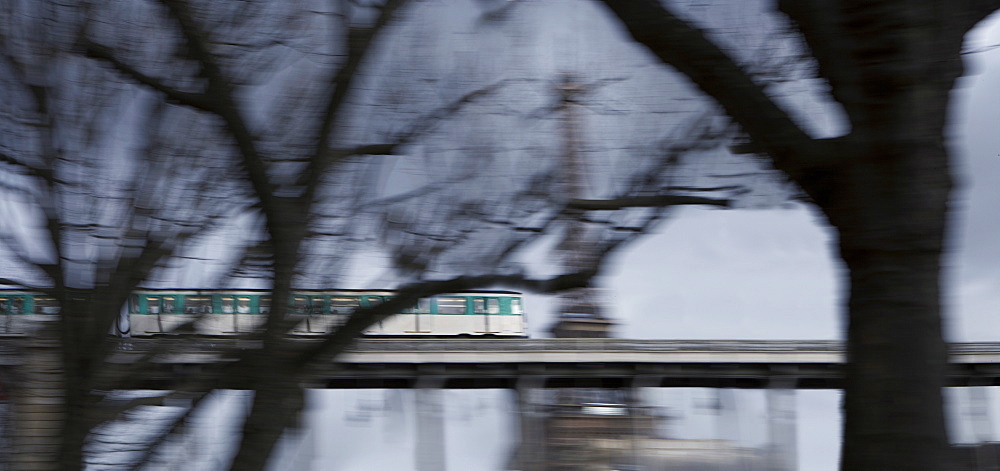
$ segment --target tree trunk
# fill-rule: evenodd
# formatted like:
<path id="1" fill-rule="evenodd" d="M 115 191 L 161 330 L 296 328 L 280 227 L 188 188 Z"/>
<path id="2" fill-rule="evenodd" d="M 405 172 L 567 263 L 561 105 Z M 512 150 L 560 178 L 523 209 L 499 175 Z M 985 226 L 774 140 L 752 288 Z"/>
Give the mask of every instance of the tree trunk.
<path id="1" fill-rule="evenodd" d="M 947 168 L 948 156 L 940 141 L 926 140 L 909 146 L 897 141 L 890 146 L 873 146 L 879 154 L 864 156 L 844 168 L 836 180 L 835 196 L 822 207 L 840 234 L 840 254 L 847 267 L 849 282 L 846 382 L 844 399 L 845 423 L 841 470 L 942 470 L 948 467 L 949 458 L 941 389 L 946 382 L 947 353 L 942 331 L 940 279 L 951 180 Z"/>
<path id="2" fill-rule="evenodd" d="M 60 469 L 66 471 L 76 471 L 84 469 L 84 447 L 90 431 L 90 425 L 86 418 L 87 409 L 85 405 L 85 393 L 75 390 L 67 389 L 66 414 L 63 423 L 60 459 Z"/>
<path id="3" fill-rule="evenodd" d="M 304 390 L 292 379 L 280 378 L 286 372 L 272 371 L 273 378 L 255 392 L 251 411 L 244 425 L 241 445 L 230 469 L 244 471 L 257 471 L 265 469 L 272 452 L 279 439 L 287 428 L 296 426 L 304 403 Z"/>
<path id="4" fill-rule="evenodd" d="M 10 469 L 17 471 L 28 470 L 57 470 L 62 464 L 61 455 L 65 438 L 64 427 L 66 416 L 65 377 L 61 353 L 58 342 L 54 337 L 53 329 L 42 326 L 24 341 L 24 364 L 15 369 L 15 382 L 11 388 L 14 425 L 11 440 L 12 445 Z"/>
<path id="5" fill-rule="evenodd" d="M 273 450 L 286 428 L 297 426 L 304 403 L 304 391 L 299 383 L 297 365 L 286 365 L 287 356 L 283 356 L 285 331 L 282 326 L 287 316 L 301 243 L 305 236 L 305 226 L 300 222 L 308 220 L 305 204 L 293 200 L 284 202 L 281 213 L 269 215 L 268 228 L 275 257 L 274 264 L 274 284 L 272 288 L 273 305 L 263 331 L 263 346 L 253 362 L 253 370 L 249 372 L 255 386 L 253 403 L 245 422 L 238 450 L 230 467 L 231 471 L 251 471 L 264 469 Z"/>
<path id="6" fill-rule="evenodd" d="M 60 469 L 66 471 L 77 471 L 85 468 L 85 456 L 84 449 L 92 427 L 96 425 L 92 421 L 92 409 L 95 405 L 92 400 L 90 383 L 95 367 L 104 358 L 96 358 L 99 342 L 103 341 L 107 326 L 100 330 L 98 319 L 92 314 L 100 308 L 87 308 L 91 306 L 75 306 L 64 301 L 60 314 L 59 327 L 61 331 L 61 349 L 64 384 L 65 409 L 60 452 Z M 100 300 L 95 300 L 98 306 Z"/>
<path id="7" fill-rule="evenodd" d="M 881 250 L 847 250 L 842 253 L 850 271 L 850 287 L 848 341 L 848 358 L 844 402 L 845 416 L 842 470 L 946 470 L 947 444 L 941 394 L 946 372 L 946 348 L 941 333 L 939 289 L 939 253 Z"/>

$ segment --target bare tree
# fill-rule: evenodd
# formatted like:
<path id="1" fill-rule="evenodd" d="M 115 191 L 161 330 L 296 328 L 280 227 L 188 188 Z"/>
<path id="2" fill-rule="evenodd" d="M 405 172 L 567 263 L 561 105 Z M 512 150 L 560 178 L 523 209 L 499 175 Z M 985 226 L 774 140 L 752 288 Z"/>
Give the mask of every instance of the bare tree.
<path id="1" fill-rule="evenodd" d="M 317 237 L 323 219 L 352 220 L 352 204 L 341 205 L 342 214 L 318 215 L 310 209 L 315 200 L 331 201 L 358 189 L 363 194 L 374 176 L 360 156 L 391 153 L 489 89 L 465 95 L 438 111 L 428 110 L 384 141 L 366 145 L 354 143 L 345 135 L 352 104 L 348 100 L 378 33 L 387 28 L 405 1 L 367 6 L 344 2 L 342 11 L 306 11 L 272 5 L 240 12 L 177 1 L 154 5 L 129 2 L 113 5 L 7 4 L 3 32 L 5 96 L 3 158 L 7 193 L 15 196 L 5 208 L 5 254 L 24 270 L 2 280 L 6 283 L 48 293 L 61 313 L 52 328 L 60 356 L 45 368 L 55 370 L 62 403 L 49 409 L 62 417 L 41 448 L 21 450 L 23 458 L 35 453 L 56 456 L 61 469 L 81 469 L 89 431 L 125 409 L 151 401 L 138 400 L 101 409 L 103 390 L 141 383 L 142 368 L 132 368 L 126 378 L 108 360 L 118 342 L 109 336 L 127 296 L 138 284 L 156 279 L 168 258 L 185 258 L 185 247 L 205 242 L 217 222 L 262 221 L 263 228 L 231 246 L 239 267 L 256 256 L 270 275 L 276 299 L 287 299 L 296 277 L 304 240 Z M 264 348 L 246 356 L 234 372 L 258 387 L 234 469 L 260 468 L 285 427 L 296 420 L 303 396 L 296 372 L 332 356 L 369 325 L 435 290 L 460 290 L 498 281 L 487 277 L 413 288 L 379 311 L 360 314 L 324 346 L 288 356 L 284 334 L 297 320 L 278 302 L 261 334 Z M 180 394 L 202 390 L 220 382 L 217 372 L 176 386 Z M 291 68 L 272 52 L 284 47 L 304 51 Z M 268 78 L 291 69 L 306 76 L 276 84 Z M 334 260 L 340 254 L 311 247 L 312 255 Z M 320 23 L 298 37 L 297 22 Z M 265 107 L 258 103 L 274 90 L 279 97 Z M 268 26 L 278 31 L 266 37 L 256 33 Z M 257 113 L 266 109 L 271 116 L 263 121 Z M 163 437 L 150 441 L 151 450 Z M 343 240 L 360 231 L 341 234 Z"/>
<path id="2" fill-rule="evenodd" d="M 120 343 L 110 335 L 129 291 L 143 283 L 168 282 L 213 239 L 222 253 L 214 255 L 220 276 L 199 278 L 206 288 L 226 285 L 222 274 L 263 276 L 275 300 L 288 299 L 294 289 L 335 284 L 354 251 L 377 249 L 389 254 L 398 291 L 393 301 L 353 314 L 347 323 L 305 348 L 285 335 L 301 320 L 279 301 L 257 333 L 262 348 L 231 353 L 236 361 L 171 384 L 171 396 L 191 401 L 189 408 L 142 442 L 129 467 L 140 468 L 201 403 L 209 390 L 237 385 L 255 390 L 231 469 L 262 469 L 284 430 L 295 425 L 304 403 L 302 379 L 312 367 L 332 360 L 369 326 L 431 295 L 499 285 L 546 293 L 589 285 L 609 253 L 651 228 L 669 207 L 681 204 L 729 204 L 743 187 L 719 187 L 712 197 L 676 177 L 681 155 L 719 150 L 733 135 L 733 127 L 712 109 L 698 111 L 658 142 L 624 150 L 640 162 L 603 180 L 593 199 L 551 183 L 560 149 L 557 119 L 539 119 L 537 112 L 551 103 L 551 77 L 522 77 L 480 67 L 471 53 L 451 64 L 421 50 L 432 16 L 405 0 L 377 2 L 205 2 L 162 0 L 152 2 L 16 3 L 4 5 L 2 76 L 5 100 L 0 148 L 4 190 L 12 196 L 4 217 L 21 224 L 4 227 L 5 254 L 22 269 L 1 281 L 50 294 L 62 309 L 54 326 L 63 403 L 54 410 L 61 415 L 54 456 L 60 469 L 81 469 L 96 430 L 137 406 L 166 403 L 165 397 L 119 400 L 105 391 L 138 387 L 147 375 L 142 362 L 125 369 L 108 361 Z M 558 233 L 561 222 L 585 219 L 597 234 L 589 263 L 542 277 L 530 276 L 521 261 L 530 242 Z M 410 190 L 389 189 L 393 163 L 413 159 L 423 178 L 410 178 Z M 488 11 L 488 21 L 510 14 Z"/>
<path id="3" fill-rule="evenodd" d="M 848 362 L 844 406 L 846 415 L 841 470 L 948 470 L 949 458 L 941 395 L 948 357 L 941 331 L 940 261 L 948 232 L 951 158 L 944 135 L 951 90 L 963 71 L 961 57 L 964 34 L 1000 6 L 993 1 L 850 2 L 778 1 L 789 27 L 804 41 L 830 93 L 850 122 L 845 134 L 827 139 L 815 139 L 753 74 L 734 59 L 733 50 L 657 0 L 620 1 L 608 0 L 604 3 L 636 40 L 665 64 L 685 75 L 738 123 L 749 139 L 743 150 L 764 155 L 802 189 L 837 232 L 839 254 L 848 269 Z"/>
<path id="4" fill-rule="evenodd" d="M 373 190 L 380 169 L 365 156 L 392 154 L 470 104 L 494 91 L 496 84 L 444 98 L 372 141 L 363 133 L 352 133 L 352 116 L 360 115 L 356 101 L 365 61 L 372 61 L 378 35 L 389 28 L 407 1 L 367 5 L 343 2 L 338 10 L 312 10 L 274 4 L 233 11 L 229 5 L 196 5 L 183 2 L 60 5 L 51 3 L 5 5 L 3 30 L 5 99 L 3 144 L 4 188 L 12 196 L 5 207 L 4 254 L 22 268 L 3 279 L 4 283 L 47 293 L 61 316 L 34 334 L 40 339 L 54 338 L 58 357 L 41 369 L 53 372 L 60 403 L 48 408 L 60 417 L 36 449 L 23 442 L 16 468 L 34 460 L 59 469 L 82 469 L 92 430 L 137 405 L 163 403 L 163 398 L 106 402 L 104 391 L 142 383 L 142 364 L 123 371 L 108 361 L 119 343 L 110 336 L 129 292 L 141 283 L 163 278 L 169 261 L 188 257 L 191 249 L 215 235 L 213 228 L 244 223 L 250 232 L 230 241 L 237 273 L 256 261 L 270 279 L 275 299 L 287 299 L 294 284 L 319 269 L 306 263 L 318 260 L 320 268 L 337 264 L 353 238 L 371 237 L 375 224 L 365 222 L 363 208 L 387 205 Z M 194 395 L 193 409 L 207 391 L 235 377 L 256 390 L 233 469 L 262 469 L 278 436 L 295 421 L 302 406 L 301 372 L 336 355 L 370 324 L 415 303 L 418 297 L 503 283 L 548 291 L 579 283 L 593 274 L 581 274 L 534 282 L 521 275 L 460 277 L 403 287 L 394 301 L 356 316 L 322 343 L 302 352 L 283 337 L 299 319 L 278 302 L 261 331 L 262 350 L 242 354 L 236 365 L 173 385 L 179 395 Z M 148 452 L 138 454 L 136 467 L 183 421 L 182 417 L 147 442 Z M 274 53 L 288 48 L 293 58 Z"/>
<path id="5" fill-rule="evenodd" d="M 63 414 L 49 430 L 39 425 L 34 435 L 17 434 L 13 445 L 22 448 L 17 466 L 27 466 L 40 455 L 59 456 L 64 469 L 80 469 L 87 431 L 103 420 L 92 410 L 99 398 L 97 381 L 117 343 L 107 336 L 117 325 L 119 313 L 127 295 L 167 257 L 182 250 L 219 221 L 248 205 L 249 195 L 241 178 L 213 149 L 172 138 L 176 131 L 193 137 L 210 132 L 185 122 L 185 114 L 143 95 L 129 100 L 128 91 L 104 69 L 89 66 L 85 58 L 72 54 L 72 42 L 84 25 L 75 9 L 52 4 L 6 5 L 0 39 L 3 44 L 1 71 L 4 82 L 3 142 L 0 148 L 6 192 L 3 233 L 4 257 L 20 270 L 7 271 L 4 283 L 40 291 L 52 298 L 44 313 L 59 312 L 58 320 L 33 332 L 37 339 L 56 341 L 55 356 L 34 366 L 40 375 L 52 371 L 51 380 L 62 393 L 62 403 L 48 409 Z M 14 388 L 26 406 L 46 406 L 23 388 Z M 16 384 L 34 384 L 38 378 L 21 378 Z"/>

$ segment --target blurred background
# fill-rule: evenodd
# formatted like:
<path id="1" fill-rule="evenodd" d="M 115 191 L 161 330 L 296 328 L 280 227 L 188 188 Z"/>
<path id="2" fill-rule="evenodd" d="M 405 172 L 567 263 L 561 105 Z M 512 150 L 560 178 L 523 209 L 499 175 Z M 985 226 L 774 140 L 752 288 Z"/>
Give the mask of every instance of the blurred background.
<path id="1" fill-rule="evenodd" d="M 845 285 L 835 234 L 807 194 L 758 153 L 739 151 L 750 139 L 714 101 L 627 36 L 620 21 L 598 2 L 554 0 L 211 2 L 13 2 L 3 5 L 0 128 L 0 303 L 4 318 L 0 400 L 6 469 L 29 469 L 39 450 L 60 450 L 37 469 L 495 470 L 504 469 L 656 469 L 831 470 L 839 468 L 841 391 L 833 389 L 659 387 L 547 389 L 329 389 L 298 374 L 338 358 L 354 338 L 398 312 L 419 313 L 419 300 L 478 290 L 523 291 L 524 336 L 686 340 L 844 341 Z M 967 71 L 953 93 L 947 133 L 957 181 L 943 277 L 946 339 L 955 342 L 995 342 L 1000 331 L 1000 214 L 994 209 L 1000 190 L 988 177 L 1000 174 L 1000 138 L 993 129 L 1000 118 L 1000 26 L 994 17 L 971 30 L 962 49 Z M 669 3 L 679 17 L 702 30 L 813 139 L 838 137 L 852 130 L 793 24 L 765 2 L 683 0 Z M 131 299 L 140 290 L 287 297 L 313 290 L 386 290 L 302 345 L 285 335 L 313 314 L 276 302 L 245 326 L 217 300 L 206 316 L 232 314 L 235 330 L 223 332 L 196 316 L 164 331 L 160 312 Z M 954 445 L 998 442 L 1000 390 L 984 386 L 946 390 L 949 438 Z M 566 417 L 609 417 L 596 425 L 564 425 L 562 439 L 587 444 L 569 461 L 528 455 L 556 435 L 531 435 L 532 411 L 548 411 L 547 432 L 561 407 L 575 407 Z M 164 380 L 143 367 L 197 348 L 217 354 L 235 366 L 207 367 Z M 37 402 L 34 388 L 47 384 L 63 399 Z M 136 314 L 156 314 L 159 331 L 136 323 Z M 158 338 L 180 339 L 162 350 L 149 346 Z M 23 297 L 50 308 L 24 312 Z M 605 459 L 602 446 L 629 457 Z M 598 445 L 602 431 L 620 442 Z"/>

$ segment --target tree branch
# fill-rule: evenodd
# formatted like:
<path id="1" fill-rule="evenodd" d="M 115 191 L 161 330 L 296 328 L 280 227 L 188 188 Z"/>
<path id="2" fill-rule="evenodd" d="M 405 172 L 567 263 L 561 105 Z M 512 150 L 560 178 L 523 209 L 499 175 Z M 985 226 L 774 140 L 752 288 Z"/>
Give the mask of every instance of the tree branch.
<path id="1" fill-rule="evenodd" d="M 571 199 L 566 206 L 569 209 L 589 211 L 604 210 L 616 210 L 634 207 L 664 207 L 682 205 L 706 205 L 728 207 L 732 202 L 728 199 L 666 194 L 668 195 L 638 196 L 624 197 L 604 200 L 586 199 Z"/>
<path id="2" fill-rule="evenodd" d="M 15 234 L 8 232 L 2 232 L 0 235 L 0 242 L 11 249 L 9 252 L 21 263 L 27 266 L 38 268 L 50 278 L 53 284 L 58 284 L 58 281 L 52 277 L 58 275 L 58 271 L 53 264 L 36 262 L 31 259 L 28 254 L 28 250 L 24 246 Z M 51 291 L 46 291 L 47 294 L 51 294 Z"/>
<path id="3" fill-rule="evenodd" d="M 514 80 L 512 79 L 504 79 L 485 87 L 474 90 L 465 94 L 448 104 L 429 113 L 418 119 L 414 125 L 407 131 L 399 135 L 395 140 L 399 146 L 410 142 L 414 139 L 432 130 L 443 120 L 458 113 L 468 105 L 478 99 L 493 93 Z"/>
<path id="4" fill-rule="evenodd" d="M 281 206 L 271 191 L 265 163 L 257 148 L 256 142 L 236 101 L 232 81 L 228 80 L 208 47 L 207 35 L 197 24 L 191 15 L 186 2 L 182 0 L 161 0 L 179 23 L 182 35 L 185 39 L 190 53 L 194 60 L 198 62 L 209 84 L 206 94 L 213 96 L 216 103 L 210 111 L 222 118 L 237 144 L 241 154 L 243 166 L 247 169 L 249 179 L 266 213 L 270 216 L 280 212 Z"/>
<path id="5" fill-rule="evenodd" d="M 367 28 L 351 28 L 345 21 L 346 33 L 345 37 L 347 54 L 346 61 L 331 79 L 333 90 L 324 108 L 324 113 L 319 125 L 317 144 L 314 154 L 316 158 L 309 173 L 308 192 L 310 196 L 325 170 L 338 159 L 347 155 L 328 152 L 330 139 L 347 97 L 352 90 L 352 85 L 357 76 L 363 61 L 378 35 L 392 20 L 396 12 L 410 0 L 389 0 L 380 10 L 379 15 L 372 26 Z"/>
<path id="6" fill-rule="evenodd" d="M 26 290 L 30 290 L 35 289 L 28 286 L 28 285 L 12 279 L 6 278 L 0 278 L 0 285 L 16 286 L 17 288 Z"/>
<path id="7" fill-rule="evenodd" d="M 169 100 L 204 111 L 214 112 L 214 105 L 211 94 L 186 92 L 166 85 L 157 79 L 141 72 L 116 58 L 112 50 L 107 47 L 86 39 L 84 43 L 88 56 L 107 62 L 124 75 L 142 84 L 166 95 Z"/>
<path id="8" fill-rule="evenodd" d="M 138 471 L 145 468 L 151 458 L 168 439 L 183 428 L 183 427 L 192 414 L 196 411 L 203 400 L 208 397 L 208 393 L 198 393 L 192 400 L 192 404 L 185 412 L 175 419 L 173 424 L 155 437 L 152 441 L 144 444 L 143 453 L 134 459 L 127 469 L 130 471 Z"/>
<path id="9" fill-rule="evenodd" d="M 154 396 L 146 396 L 125 400 L 121 400 L 115 401 L 109 404 L 104 404 L 100 411 L 93 416 L 93 420 L 96 425 L 101 425 L 105 423 L 117 420 L 125 413 L 137 407 L 144 406 L 165 406 L 169 400 L 191 395 L 192 393 L 188 391 L 172 391 L 167 394 Z"/>
<path id="10" fill-rule="evenodd" d="M 851 55 L 847 47 L 846 34 L 841 27 L 841 11 L 842 5 L 838 2 L 826 0 L 780 0 L 779 5 L 780 11 L 786 14 L 798 27 L 818 63 L 820 76 L 826 78 L 830 85 L 832 95 L 845 109 L 852 122 L 857 122 L 861 118 L 859 106 L 863 98 L 858 86 L 858 79 L 856 59 Z"/>
<path id="11" fill-rule="evenodd" d="M 657 0 L 601 0 L 621 20 L 636 41 L 645 46 L 664 63 L 672 66 L 685 75 L 710 97 L 716 100 L 742 128 L 772 159 L 777 168 L 797 179 L 804 169 L 829 165 L 834 157 L 813 145 L 813 141 L 765 92 L 762 86 L 754 83 L 749 75 L 731 58 L 699 30 L 676 16 Z"/>
<path id="12" fill-rule="evenodd" d="M 1000 10 L 1000 0 L 965 0 L 960 7 L 956 6 L 952 11 L 959 13 L 966 12 L 967 14 L 963 26 L 965 30 L 971 29 L 977 24 L 998 10 Z"/>
<path id="13" fill-rule="evenodd" d="M 26 170 L 29 175 L 41 178 L 47 182 L 51 182 L 52 176 L 51 171 L 48 169 L 36 167 L 21 161 L 6 153 L 0 151 L 0 162 L 4 162 Z"/>

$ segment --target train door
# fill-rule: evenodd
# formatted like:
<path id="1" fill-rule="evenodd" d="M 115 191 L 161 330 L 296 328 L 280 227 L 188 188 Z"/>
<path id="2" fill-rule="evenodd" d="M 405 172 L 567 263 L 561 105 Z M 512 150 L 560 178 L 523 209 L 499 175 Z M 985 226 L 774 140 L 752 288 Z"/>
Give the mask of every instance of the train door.
<path id="1" fill-rule="evenodd" d="M 56 299 L 52 297 L 42 296 L 35 296 L 34 301 L 33 310 L 35 314 L 44 314 L 48 315 L 59 314 L 61 307 Z"/>
<path id="2" fill-rule="evenodd" d="M 477 316 L 467 315 L 467 298 L 446 296 L 435 298 L 436 310 L 437 315 L 434 321 L 434 332 L 440 335 L 458 335 L 475 333 L 478 328 L 478 322 L 474 322 Z"/>
<path id="3" fill-rule="evenodd" d="M 310 296 L 309 303 L 309 315 L 307 319 L 311 322 L 311 332 L 325 333 L 329 331 L 331 322 L 326 313 L 326 300 L 324 296 Z"/>
<path id="4" fill-rule="evenodd" d="M 481 319 L 481 330 L 476 329 L 479 333 L 494 334 L 500 332 L 501 322 L 500 316 L 499 301 L 497 298 L 474 298 L 474 314 Z"/>
<path id="5" fill-rule="evenodd" d="M 220 299 L 221 314 L 229 314 L 231 319 L 231 331 L 227 331 L 223 330 L 224 333 L 240 333 L 240 328 L 239 317 L 236 311 L 236 301 L 234 296 L 222 296 Z"/>
<path id="6" fill-rule="evenodd" d="M 271 298 L 267 296 L 260 296 L 258 299 L 258 314 L 265 315 L 269 315 L 271 307 Z"/>
<path id="7" fill-rule="evenodd" d="M 293 296 L 291 306 L 291 313 L 298 318 L 304 318 L 304 322 L 295 328 L 296 331 L 307 332 L 313 332 L 312 325 L 312 318 L 309 303 L 309 299 L 305 296 Z"/>
<path id="8" fill-rule="evenodd" d="M 25 296 L 15 296 L 11 298 L 10 311 L 13 314 L 21 314 L 25 313 Z"/>
<path id="9" fill-rule="evenodd" d="M 330 299 L 330 313 L 334 315 L 333 325 L 337 327 L 344 324 L 348 318 L 359 306 L 359 300 L 357 297 L 341 296 L 332 296 Z"/>
<path id="10" fill-rule="evenodd" d="M 13 333 L 13 318 L 12 313 L 9 306 L 9 298 L 5 296 L 0 297 L 0 313 L 3 317 L 3 333 Z"/>
<path id="11" fill-rule="evenodd" d="M 524 334 L 526 330 L 526 326 L 522 301 L 520 298 L 510 298 L 510 315 L 506 317 L 509 324 L 509 333 L 518 334 Z"/>
<path id="12" fill-rule="evenodd" d="M 364 301 L 368 305 L 364 307 L 373 308 L 383 303 L 383 298 L 380 296 L 364 296 Z M 381 320 L 369 327 L 370 328 L 364 332 L 367 334 L 376 334 L 376 335 L 384 333 L 384 320 Z"/>
<path id="13" fill-rule="evenodd" d="M 412 325 L 408 321 L 405 327 L 407 332 L 420 333 L 429 333 L 433 331 L 433 317 L 431 314 L 430 300 L 426 298 L 421 298 L 416 305 L 409 309 L 402 315 L 413 320 Z"/>
<path id="14" fill-rule="evenodd" d="M 162 314 L 171 314 L 175 313 L 175 297 L 171 296 L 146 296 L 147 313 L 156 315 L 156 322 L 157 332 L 165 332 L 173 329 L 177 325 L 171 325 L 176 321 L 168 323 L 169 325 L 165 329 Z"/>

